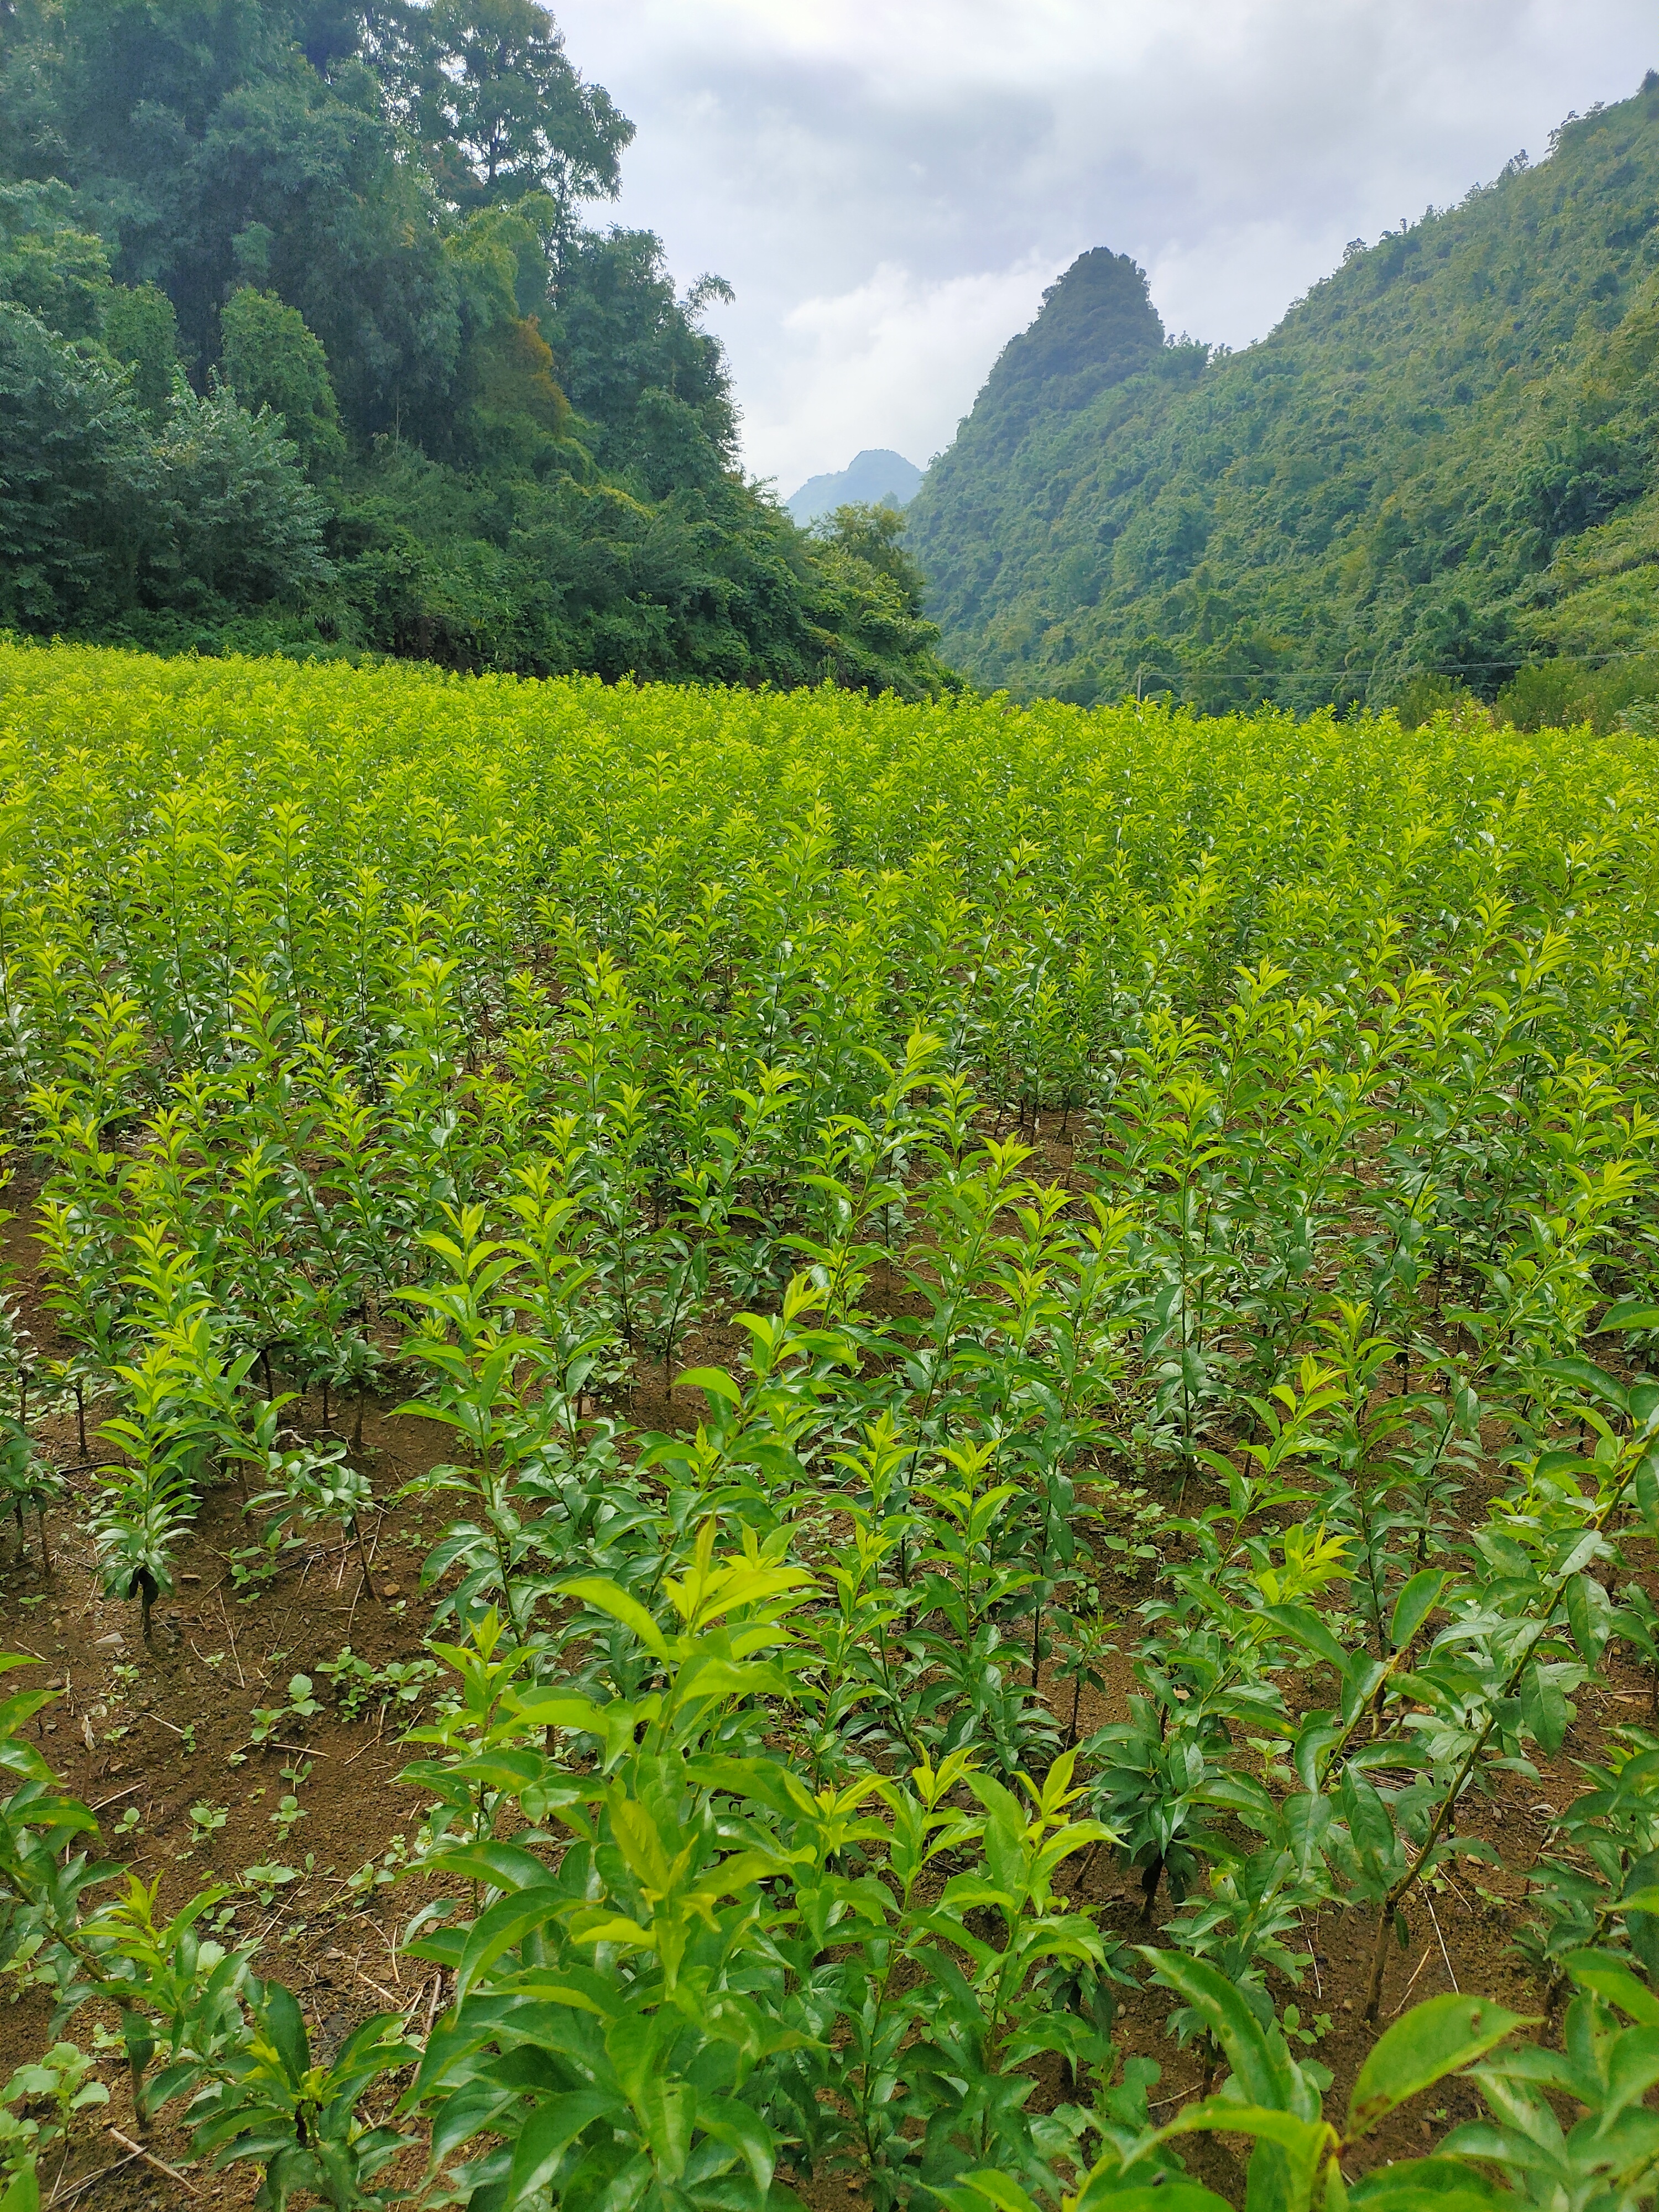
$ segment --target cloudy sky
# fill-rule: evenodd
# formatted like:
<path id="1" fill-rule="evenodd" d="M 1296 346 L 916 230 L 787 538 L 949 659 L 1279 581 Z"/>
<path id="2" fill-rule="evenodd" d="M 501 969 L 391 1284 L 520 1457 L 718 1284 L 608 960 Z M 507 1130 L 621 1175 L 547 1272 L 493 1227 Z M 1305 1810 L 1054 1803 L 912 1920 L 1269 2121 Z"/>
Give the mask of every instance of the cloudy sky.
<path id="1" fill-rule="evenodd" d="M 737 303 L 710 314 L 729 348 L 750 468 L 789 493 L 811 473 L 842 467 L 861 447 L 894 447 L 921 465 L 948 442 L 1003 343 L 1036 313 L 1042 289 L 1079 252 L 1098 244 L 1132 253 L 1149 270 L 1153 297 L 1170 331 L 1239 346 L 1267 332 L 1291 300 L 1340 259 L 1344 243 L 1456 200 L 1522 147 L 1538 160 L 1564 115 L 1628 95 L 1659 58 L 1659 22 L 1650 0 L 552 0 L 572 57 L 637 123 L 617 216 L 659 232 L 682 284 L 710 270 L 734 285 Z"/>

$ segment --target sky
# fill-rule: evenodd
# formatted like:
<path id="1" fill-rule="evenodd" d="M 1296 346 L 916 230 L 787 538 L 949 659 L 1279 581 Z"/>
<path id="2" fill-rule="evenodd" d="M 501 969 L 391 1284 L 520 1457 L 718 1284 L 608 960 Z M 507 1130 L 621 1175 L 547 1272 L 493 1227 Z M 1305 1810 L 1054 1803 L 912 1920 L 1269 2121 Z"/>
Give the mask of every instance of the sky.
<path id="1" fill-rule="evenodd" d="M 1522 148 L 1537 161 L 1565 115 L 1627 96 L 1659 58 L 1659 15 L 1650 0 L 552 0 L 571 58 L 638 125 L 616 208 L 592 213 L 656 230 L 682 288 L 706 271 L 726 277 L 737 297 L 707 314 L 726 343 L 742 417 L 744 465 L 787 495 L 811 474 L 842 468 L 861 447 L 893 447 L 921 465 L 949 443 L 1002 345 L 1036 315 L 1043 289 L 1084 250 L 1104 245 L 1141 263 L 1168 330 L 1238 348 L 1266 334 L 1308 286 L 1339 263 L 1345 244 L 1457 201 Z"/>

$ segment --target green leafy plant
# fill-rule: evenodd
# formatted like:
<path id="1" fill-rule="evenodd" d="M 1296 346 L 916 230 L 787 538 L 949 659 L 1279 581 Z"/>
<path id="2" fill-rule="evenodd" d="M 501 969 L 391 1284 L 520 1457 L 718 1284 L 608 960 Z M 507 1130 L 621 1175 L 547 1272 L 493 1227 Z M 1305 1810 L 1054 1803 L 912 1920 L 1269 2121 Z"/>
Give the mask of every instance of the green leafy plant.
<path id="1" fill-rule="evenodd" d="M 379 2014 L 352 2032 L 329 2062 L 314 2062 L 302 2018 L 292 1995 L 280 1985 L 250 1980 L 246 1991 L 252 2033 L 222 2063 L 222 2079 L 201 2093 L 188 2110 L 198 2152 L 222 2166 L 252 2160 L 264 2169 L 258 2202 L 278 2212 L 299 2191 L 316 2197 L 341 2212 L 387 2202 L 387 2192 L 371 2185 L 404 2146 L 406 2139 L 391 2126 L 368 2124 L 358 2111 L 366 2092 L 416 2057 L 412 2046 L 398 2039 L 397 2015 Z"/>

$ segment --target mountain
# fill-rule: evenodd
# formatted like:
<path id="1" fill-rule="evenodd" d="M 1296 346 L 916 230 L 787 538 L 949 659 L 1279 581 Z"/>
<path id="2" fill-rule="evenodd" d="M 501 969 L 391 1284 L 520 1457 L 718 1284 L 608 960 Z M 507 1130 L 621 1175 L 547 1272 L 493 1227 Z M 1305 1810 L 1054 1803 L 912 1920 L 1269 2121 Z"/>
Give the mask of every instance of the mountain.
<path id="1" fill-rule="evenodd" d="M 808 480 L 784 503 L 798 525 L 806 527 L 845 504 L 885 505 L 900 510 L 907 507 L 922 480 L 922 471 L 898 453 L 886 449 L 865 449 L 859 453 L 847 469 L 836 473 L 821 474 Z"/>
<path id="2" fill-rule="evenodd" d="M 1301 710 L 1324 702 L 1430 702 L 1459 685 L 1504 700 L 1520 719 L 1581 712 L 1604 721 L 1631 700 L 1659 693 L 1659 74 L 1633 97 L 1564 124 L 1535 167 L 1519 155 L 1493 184 L 1347 253 L 1264 341 L 1237 353 L 1167 336 L 1134 264 L 1101 249 L 1084 255 L 1048 293 L 1036 322 L 1006 346 L 951 447 L 933 463 L 907 514 L 908 550 L 927 574 L 945 657 L 979 684 L 1085 702 L 1156 688 L 1215 709 L 1266 696 Z"/>
<path id="3" fill-rule="evenodd" d="M 720 279 L 677 290 L 654 234 L 586 220 L 615 193 L 633 126 L 571 61 L 552 16 L 530 0 L 0 0 L 0 628 L 187 650 L 413 655 L 457 668 L 707 679 L 744 684 L 842 683 L 916 697 L 945 684 L 912 574 L 887 538 L 864 526 L 810 538 L 738 467 L 735 411 L 723 351 L 700 319 Z"/>

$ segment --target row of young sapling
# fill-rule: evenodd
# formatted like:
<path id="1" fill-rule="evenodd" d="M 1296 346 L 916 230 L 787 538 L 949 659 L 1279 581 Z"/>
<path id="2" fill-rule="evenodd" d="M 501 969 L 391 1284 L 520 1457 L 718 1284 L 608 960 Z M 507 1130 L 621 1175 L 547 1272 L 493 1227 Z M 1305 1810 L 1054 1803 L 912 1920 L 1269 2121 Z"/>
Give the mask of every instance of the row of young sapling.
<path id="1" fill-rule="evenodd" d="M 1564 1752 L 1587 1685 L 1621 1650 L 1659 1674 L 1646 1546 L 1659 1531 L 1659 1390 L 1642 1372 L 1656 1331 L 1644 816 L 1574 823 L 1605 764 L 1540 755 L 1528 793 L 1423 738 L 1365 783 L 1341 734 L 1315 732 L 1289 764 L 1266 726 L 1182 738 L 1185 785 L 1143 735 L 1010 717 L 980 731 L 1002 831 L 945 724 L 831 808 L 759 778 L 716 871 L 676 823 L 687 787 L 667 754 L 611 751 L 604 837 L 498 775 L 495 838 L 461 836 L 448 765 L 403 766 L 409 832 L 380 872 L 339 796 L 379 754 L 289 746 L 289 796 L 251 799 L 230 739 L 177 782 L 166 736 L 131 743 L 117 781 L 72 762 L 40 801 L 0 899 L 7 1071 L 55 1338 L 48 1359 L 11 1324 L 0 1464 L 18 1504 L 84 1510 L 104 1587 L 149 1618 L 207 1490 L 233 1485 L 273 1571 L 292 1530 L 348 1547 L 374 1603 L 368 1402 L 441 1425 L 449 1451 L 412 1489 L 448 1519 L 423 1574 L 446 1687 L 410 1735 L 424 1803 L 403 1949 L 437 1976 L 434 2011 L 378 2016 L 326 2052 L 258 1955 L 203 1932 L 220 1892 L 178 1901 L 85 1853 L 90 1825 L 21 1733 L 45 1692 L 21 1692 L 0 1717 L 16 1786 L 0 1820 L 9 1960 L 77 2004 L 113 2008 L 140 2115 L 185 2111 L 200 2154 L 259 2163 L 265 2197 L 603 2207 L 781 2207 L 804 2178 L 852 2173 L 872 2203 L 1218 2209 L 1183 2137 L 1249 2138 L 1249 2206 L 1634 2205 L 1659 2188 L 1658 1735 L 1611 1730 L 1532 1869 L 1522 1939 L 1538 1973 L 1535 2021 L 1456 1992 L 1398 2009 L 1438 1886 L 1479 1880 L 1482 1799 Z M 1374 2046 L 1338 2118 L 1304 1985 L 1322 1917 L 1364 1925 Z M 1362 2178 L 1366 2140 L 1399 2104 L 1467 2069 L 1491 2117 Z M 1113 2041 L 1119 1992 L 1147 1979 L 1168 1991 L 1180 2098 L 1152 2106 L 1156 2068 Z M 1132 764 L 1116 842 L 1099 831 L 1103 790 Z M 1130 1917 L 1102 1911 L 1111 1867 L 1132 1871 Z M 112 846 L 116 785 L 144 833 Z"/>
<path id="2" fill-rule="evenodd" d="M 1274 1988 L 1301 1981 L 1309 1919 L 1337 1903 L 1376 1916 L 1368 2012 L 1376 2018 L 1389 1948 L 1447 1857 L 1481 1850 L 1453 1821 L 1482 1772 L 1559 1749 L 1574 1689 L 1617 1635 L 1658 1659 L 1639 1583 L 1615 1607 L 1594 1569 L 1659 1514 L 1648 1441 L 1658 1395 L 1570 1357 L 1534 1361 L 1540 1433 L 1577 1425 L 1574 1446 L 1526 1453 L 1457 1566 L 1455 1414 L 1443 1390 L 1378 1389 L 1402 1349 L 1340 1300 L 1314 1322 L 1319 1349 L 1253 1407 L 1254 1434 L 1192 1450 L 1185 1496 L 1158 1510 L 1099 1474 L 1126 1401 L 1154 1413 L 1153 1376 L 1132 1376 L 1135 1283 L 1127 1211 L 1031 1179 L 1024 1146 L 981 1139 L 963 1085 L 929 1081 L 929 1042 L 916 1040 L 879 1128 L 835 1132 L 814 1163 L 819 1231 L 773 1316 L 742 1317 L 752 1349 L 738 1374 L 702 1367 L 677 1378 L 704 1409 L 693 1433 L 634 1439 L 594 1401 L 606 1318 L 556 1162 L 520 1161 L 507 1219 L 473 1206 L 430 1237 L 437 1276 L 408 1297 L 416 1324 L 398 1355 L 429 1387 L 410 1407 L 457 1431 L 463 1448 L 422 1485 L 465 1495 L 428 1575 L 465 1637 L 437 1646 L 463 1692 L 427 1731 L 439 1750 L 411 1771 L 435 1802 L 420 1861 L 433 1874 L 510 1869 L 502 1901 L 549 1881 L 524 1834 L 585 1805 L 576 1833 L 638 1838 L 612 1903 L 641 1940 L 611 1993 L 619 2020 L 668 1933 L 650 1877 L 683 1864 L 681 1915 L 741 1926 L 744 1954 L 774 1917 L 797 1922 L 801 1835 L 836 1812 L 812 1955 L 766 1980 L 721 1949 L 717 1975 L 757 2003 L 781 2048 L 732 2060 L 761 2129 L 748 2147 L 691 2122 L 715 2178 L 854 2158 L 895 2196 L 989 2166 L 1036 2191 L 1089 2165 L 1101 2095 L 1029 2113 L 1035 2053 L 1055 2053 L 1076 2084 L 1111 2073 L 1112 1984 L 1135 1960 L 1052 1881 L 1110 1848 L 1139 1868 L 1148 1922 L 1163 1883 L 1182 1904 L 1163 1944 L 1210 1970 L 1271 2039 Z M 267 1482 L 248 1510 L 362 1528 L 370 1497 L 343 1443 L 278 1436 L 279 1402 L 249 1397 L 241 1376 L 107 1418 L 98 1433 L 126 1456 L 100 1509 L 106 1574 L 118 1589 L 140 1531 L 155 1586 L 208 1468 L 262 1450 Z M 1534 1950 L 1553 1982 L 1645 1942 L 1654 1741 L 1632 1730 L 1562 1826 L 1573 1852 L 1543 1869 Z M 635 1757 L 640 1698 L 688 1637 L 663 1601 L 700 1576 L 731 1595 L 708 1618 L 720 1660 L 680 1753 L 705 1775 L 697 1816 Z M 1160 1595 L 1138 1610 L 1129 1717 L 1077 1739 L 1079 1702 L 1132 1623 L 1103 1595 L 1089 1530 L 1166 1560 Z M 150 1372 L 181 1374 L 214 1310 L 165 1245 L 137 1295 L 170 1283 L 178 1324 L 155 1327 Z M 1018 1891 L 1000 1942 L 976 1927 L 999 1879 L 982 1856 L 993 1812 L 1048 1866 Z M 870 1901 L 867 1863 L 886 1873 L 880 2002 L 843 1955 Z M 1231 2057 L 1224 2024 L 1192 2000 L 1175 2017 L 1208 2072 Z M 490 2131 L 507 2107 L 476 2102 L 477 2062 L 503 2056 L 489 2033 L 444 2083 Z M 623 2148 L 610 2106 L 561 2150 L 574 2175 L 599 2136 Z M 896 1775 L 919 1844 L 902 1881 L 893 1865 Z M 917 1212 L 904 1246 L 869 1237 L 875 1205 Z M 459 1972 L 453 1931 L 434 1914 L 414 1948 Z M 340 2116 L 369 2164 L 399 2136 Z M 854 2084 L 842 2036 L 855 2014 L 873 2039 Z M 851 1144 L 885 1170 L 854 1184 L 834 1170 Z M 665 2080 L 672 2002 L 641 2084 Z M 568 1919 L 574 1893 L 558 1882 L 534 1909 Z M 611 1793 L 598 1824 L 582 1790 L 597 1771 Z M 692 2095 L 708 2039 L 679 2057 Z M 720 1838 L 722 1810 L 740 1802 L 744 1832 Z M 527 1929 L 501 1954 L 522 1978 Z M 927 1869 L 965 1860 L 934 1896 Z M 1650 1327 L 1650 1310 L 1600 1318 Z"/>

